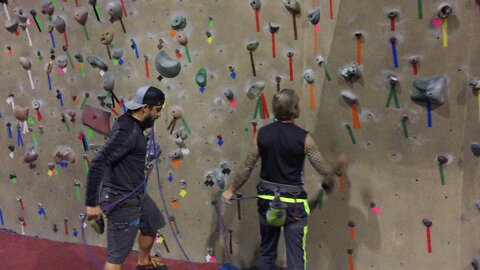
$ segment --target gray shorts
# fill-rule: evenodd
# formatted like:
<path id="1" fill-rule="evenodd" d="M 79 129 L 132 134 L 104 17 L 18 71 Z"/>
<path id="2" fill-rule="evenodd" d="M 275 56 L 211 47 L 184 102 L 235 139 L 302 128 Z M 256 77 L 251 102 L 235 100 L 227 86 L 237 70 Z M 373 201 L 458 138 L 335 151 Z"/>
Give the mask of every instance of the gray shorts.
<path id="1" fill-rule="evenodd" d="M 158 230 L 166 225 L 165 220 L 158 207 L 148 194 L 144 195 L 135 195 L 118 205 L 106 214 L 108 222 L 107 229 L 107 262 L 114 264 L 122 264 L 128 256 L 133 246 L 139 229 L 142 235 L 155 236 Z M 100 201 L 102 209 L 107 205 L 115 201 L 119 195 L 107 189 L 102 191 Z"/>

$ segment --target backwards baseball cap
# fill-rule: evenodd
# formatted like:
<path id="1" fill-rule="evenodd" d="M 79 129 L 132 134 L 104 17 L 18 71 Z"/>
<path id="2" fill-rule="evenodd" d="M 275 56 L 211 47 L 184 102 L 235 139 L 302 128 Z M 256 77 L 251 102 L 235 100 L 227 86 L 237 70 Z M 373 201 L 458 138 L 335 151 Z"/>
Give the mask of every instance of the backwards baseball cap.
<path id="1" fill-rule="evenodd" d="M 138 89 L 134 95 L 133 99 L 125 103 L 125 107 L 130 110 L 135 110 L 140 108 L 144 105 L 163 106 L 165 103 L 165 96 L 163 92 L 159 89 L 153 86 L 145 86 Z"/>

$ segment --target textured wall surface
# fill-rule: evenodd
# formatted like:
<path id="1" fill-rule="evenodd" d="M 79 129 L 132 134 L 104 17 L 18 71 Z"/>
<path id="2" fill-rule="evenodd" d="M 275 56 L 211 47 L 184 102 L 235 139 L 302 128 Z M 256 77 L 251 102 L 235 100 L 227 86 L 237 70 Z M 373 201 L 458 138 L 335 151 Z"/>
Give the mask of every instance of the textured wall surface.
<path id="1" fill-rule="evenodd" d="M 340 151 L 349 157 L 349 167 L 341 185 L 338 181 L 311 214 L 307 247 L 308 269 L 346 269 L 350 265 L 348 250 L 352 251 L 352 261 L 357 269 L 471 269 L 470 262 L 478 256 L 478 213 L 476 209 L 478 160 L 470 150 L 470 144 L 478 141 L 479 123 L 477 93 L 470 88 L 468 82 L 479 74 L 478 29 L 479 9 L 473 0 L 449 1 L 398 1 L 394 3 L 346 0 L 314 0 L 300 2 L 301 13 L 295 17 L 299 38 L 294 39 L 292 16 L 280 0 L 263 1 L 259 13 L 259 32 L 255 31 L 255 12 L 247 1 L 183 0 L 124 1 L 127 14 L 122 20 L 126 30 L 124 34 L 119 20 L 111 24 L 106 7 L 109 0 L 98 1 L 100 23 L 88 1 L 57 0 L 53 17 L 60 15 L 66 22 L 67 52 L 61 50 L 66 41 L 63 34 L 53 29 L 56 48 L 52 50 L 56 58 L 68 54 L 72 60 L 64 71 L 55 65 L 50 75 L 53 90 L 49 90 L 47 71 L 53 43 L 47 29 L 49 18 L 40 12 L 43 1 L 24 1 L 16 0 L 0 9 L 0 15 L 5 24 L 17 18 L 13 10 L 20 7 L 28 18 L 27 28 L 32 46 L 26 32 L 19 27 L 19 35 L 2 30 L 0 62 L 2 87 L 1 96 L 5 101 L 12 93 L 15 105 L 30 108 L 29 132 L 22 134 L 24 146 L 18 145 L 17 122 L 11 103 L 0 102 L 0 178 L 0 205 L 3 227 L 22 233 L 21 219 L 25 221 L 24 233 L 54 240 L 81 242 L 79 214 L 83 212 L 86 177 L 83 153 L 91 160 L 95 153 L 84 150 L 79 134 L 84 132 L 90 145 L 101 145 L 105 137 L 83 125 L 81 104 L 86 92 L 90 95 L 85 104 L 110 111 L 97 100 L 97 95 L 105 95 L 102 85 L 104 74 L 86 62 L 87 56 L 97 56 L 108 64 L 108 73 L 115 77 L 115 95 L 128 100 L 138 87 L 150 84 L 163 89 L 167 95 L 167 108 L 155 125 L 156 137 L 162 148 L 159 173 L 166 209 L 162 202 L 155 171 L 150 178 L 147 190 L 164 212 L 175 217 L 179 240 L 191 260 L 204 261 L 208 248 L 213 248 L 218 262 L 228 261 L 217 213 L 211 202 L 217 200 L 222 187 L 205 185 L 205 176 L 223 163 L 234 172 L 246 153 L 253 133 L 251 121 L 255 120 L 261 126 L 272 121 L 272 111 L 269 119 L 253 118 L 257 101 L 248 99 L 244 91 L 257 82 L 265 82 L 264 94 L 270 110 L 270 99 L 277 90 L 276 75 L 281 77 L 281 88 L 293 88 L 300 94 L 302 114 L 296 124 L 311 131 L 321 150 L 332 162 Z M 233 262 L 242 268 L 253 267 L 258 252 L 259 238 L 255 200 L 241 201 L 241 220 L 235 203 L 222 208 L 227 243 L 231 229 Z M 437 75 L 446 76 L 446 103 L 432 108 L 429 128 L 426 102 L 415 102 L 410 99 L 414 79 L 427 79 Z M 184 143 L 189 152 L 179 163 L 172 163 L 167 154 L 178 149 L 174 138 L 166 129 L 173 117 L 169 111 L 173 104 L 183 107 L 183 116 L 191 131 Z M 159 39 L 163 39 L 163 50 L 172 58 L 181 62 L 181 72 L 177 77 L 160 79 L 153 63 L 158 50 Z M 158 242 L 155 247 L 164 257 L 183 259 L 183 254 L 175 242 L 173 231 L 168 227 L 162 230 L 170 251 Z M 188 38 L 189 63 L 185 49 L 172 34 L 171 22 L 177 15 L 186 16 L 187 23 L 184 33 Z M 105 30 L 115 33 L 111 49 L 124 48 L 122 64 L 109 59 L 106 47 L 99 40 Z M 321 179 L 307 163 L 304 177 L 312 200 L 317 197 Z M 352 110 L 339 93 L 347 89 L 357 96 L 360 128 L 353 128 Z M 339 74 L 339 68 L 354 62 L 359 64 L 362 76 L 354 82 L 345 81 Z M 397 91 L 399 107 L 385 105 L 391 89 L 386 76 L 391 73 L 398 77 Z M 54 157 L 58 146 L 68 146 L 74 150 L 75 162 L 55 163 Z M 76 2 L 88 10 L 87 30 L 89 41 L 81 25 L 75 21 Z M 306 69 L 314 70 L 314 109 L 310 108 L 310 86 L 302 77 Z M 98 235 L 88 226 L 85 233 L 89 244 L 106 246 L 106 237 Z M 244 196 L 254 196 L 258 172 L 257 168 L 241 191 Z M 202 67 L 206 69 L 208 82 L 202 94 L 194 76 Z M 38 158 L 30 168 L 24 158 L 29 143 L 34 144 Z M 316 29 L 306 15 L 316 6 L 321 7 L 321 19 Z M 272 40 L 268 22 L 279 24 L 280 30 L 275 34 L 276 58 L 272 58 Z M 29 75 L 20 64 L 20 56 L 30 59 L 34 89 L 30 86 Z M 257 41 L 260 46 L 253 53 L 256 76 L 253 75 L 247 43 Z M 437 15 L 443 5 L 452 6 L 452 14 L 442 22 Z M 398 67 L 394 67 L 391 44 L 389 38 L 396 36 Z M 427 248 L 427 234 L 423 219 L 431 220 L 431 254 Z M 85 58 L 84 77 L 74 56 L 79 53 Z M 438 155 L 449 159 L 442 167 L 445 183 L 441 182 Z M 225 89 L 232 89 L 237 104 L 229 103 L 224 94 Z M 30 12 L 34 8 L 44 31 L 39 32 Z M 393 32 L 388 14 L 393 10 L 398 12 Z M 282 241 L 278 261 L 279 266 L 285 264 L 284 245 Z M 43 119 L 39 121 L 32 100 L 38 100 Z M 414 75 L 410 57 L 418 58 L 418 74 Z M 187 181 L 185 197 L 180 195 L 179 180 Z M 287 54 L 293 52 L 291 81 Z M 409 133 L 405 136 L 401 120 L 404 115 L 408 116 L 405 126 Z M 315 58 L 323 55 L 326 65 L 318 66 Z M 80 182 L 80 199 L 76 197 L 75 179 Z M 48 163 L 54 163 L 56 173 L 49 175 Z M 139 59 L 132 48 L 132 38 L 138 46 Z M 144 56 L 148 56 L 149 78 L 146 73 Z M 8 135 L 7 123 L 12 123 L 12 139 Z M 352 127 L 355 145 L 350 136 L 346 124 Z M 353 241 L 349 221 L 355 222 Z M 64 218 L 68 218 L 68 236 L 64 228 Z M 67 113 L 77 112 L 73 123 Z M 39 215 L 39 202 L 47 215 Z M 356 32 L 362 33 L 360 45 L 356 39 Z M 57 88 L 62 95 L 63 107 L 59 102 Z M 224 174 L 228 186 L 232 175 Z M 237 77 L 232 77 L 229 67 L 233 67 Z M 170 202 L 176 196 L 178 208 Z M 21 195 L 24 211 L 17 199 Z M 324 67 L 332 78 L 327 80 Z M 180 120 L 176 128 L 185 125 Z M 12 156 L 9 146 L 15 146 Z M 318 44 L 315 49 L 315 30 Z M 176 57 L 176 49 L 183 55 Z"/>

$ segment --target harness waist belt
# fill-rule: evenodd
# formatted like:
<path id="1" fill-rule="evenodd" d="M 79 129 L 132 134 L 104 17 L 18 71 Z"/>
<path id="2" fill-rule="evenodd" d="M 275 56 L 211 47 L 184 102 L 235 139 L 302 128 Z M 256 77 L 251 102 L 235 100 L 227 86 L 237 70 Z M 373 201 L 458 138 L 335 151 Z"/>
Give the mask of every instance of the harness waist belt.
<path id="1" fill-rule="evenodd" d="M 300 194 L 303 192 L 305 192 L 303 188 L 303 185 L 291 185 L 279 183 L 272 182 L 262 179 L 260 179 L 260 184 L 259 182 L 258 188 L 262 191 L 268 190 L 274 192 L 276 191 L 280 193 L 285 193 L 294 195 L 295 194 Z"/>

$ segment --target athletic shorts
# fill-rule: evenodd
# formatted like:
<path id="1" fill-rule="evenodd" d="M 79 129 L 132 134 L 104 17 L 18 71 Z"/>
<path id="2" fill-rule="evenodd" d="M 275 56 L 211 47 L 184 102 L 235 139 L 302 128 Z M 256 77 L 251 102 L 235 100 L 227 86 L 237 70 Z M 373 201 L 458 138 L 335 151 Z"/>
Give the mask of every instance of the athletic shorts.
<path id="1" fill-rule="evenodd" d="M 107 262 L 114 264 L 122 264 L 128 256 L 134 244 L 139 229 L 142 235 L 155 236 L 158 230 L 166 225 L 165 220 L 158 207 L 148 194 L 135 195 L 116 206 L 112 210 L 106 214 L 108 222 L 107 227 Z M 121 194 L 106 188 L 101 191 L 100 202 L 102 209 L 108 205 L 116 201 Z"/>

